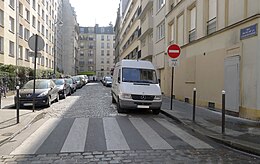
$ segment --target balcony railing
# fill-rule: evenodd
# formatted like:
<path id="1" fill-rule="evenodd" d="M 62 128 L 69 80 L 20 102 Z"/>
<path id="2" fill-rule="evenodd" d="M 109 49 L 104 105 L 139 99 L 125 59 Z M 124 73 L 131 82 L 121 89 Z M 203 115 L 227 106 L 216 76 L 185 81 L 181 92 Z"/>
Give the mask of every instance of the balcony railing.
<path id="1" fill-rule="evenodd" d="M 208 35 L 216 31 L 216 17 L 212 19 L 207 22 L 207 35 Z"/>

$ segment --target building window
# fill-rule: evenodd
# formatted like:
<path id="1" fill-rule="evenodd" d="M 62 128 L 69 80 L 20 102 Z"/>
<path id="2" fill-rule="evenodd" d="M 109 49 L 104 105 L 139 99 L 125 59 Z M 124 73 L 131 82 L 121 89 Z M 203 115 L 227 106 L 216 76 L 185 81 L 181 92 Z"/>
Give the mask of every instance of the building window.
<path id="1" fill-rule="evenodd" d="M 44 56 L 42 56 L 41 59 L 41 65 L 44 66 Z"/>
<path id="2" fill-rule="evenodd" d="M 25 60 L 29 61 L 29 49 L 26 48 L 25 51 Z"/>
<path id="3" fill-rule="evenodd" d="M 45 29 L 43 24 L 42 26 L 42 29 L 41 34 L 44 36 Z"/>
<path id="4" fill-rule="evenodd" d="M 110 52 L 111 51 L 107 50 L 107 56 L 110 56 Z"/>
<path id="5" fill-rule="evenodd" d="M 9 56 L 15 57 L 14 56 L 14 42 L 10 41 L 9 42 Z"/>
<path id="6" fill-rule="evenodd" d="M 38 21 L 38 24 L 37 29 L 39 33 L 40 31 L 40 26 L 41 28 L 40 21 Z"/>
<path id="7" fill-rule="evenodd" d="M 107 35 L 107 41 L 110 41 L 110 37 L 111 36 Z"/>
<path id="8" fill-rule="evenodd" d="M 19 45 L 19 50 L 18 48 L 19 52 L 19 59 L 23 59 L 23 47 Z"/>
<path id="9" fill-rule="evenodd" d="M 104 35 L 101 35 L 101 41 L 104 41 Z"/>
<path id="10" fill-rule="evenodd" d="M 44 21 L 44 17 L 45 13 L 44 15 L 44 10 L 42 8 L 42 18 Z"/>
<path id="11" fill-rule="evenodd" d="M 208 35 L 216 31 L 216 23 L 217 7 L 217 1 L 215 0 L 209 0 L 208 3 L 209 6 L 208 9 L 209 10 L 208 15 L 209 15 L 207 23 L 207 33 Z"/>
<path id="12" fill-rule="evenodd" d="M 0 26 L 4 26 L 4 14 L 3 10 L 0 9 Z"/>
<path id="13" fill-rule="evenodd" d="M 14 19 L 11 17 L 9 17 L 9 28 L 10 26 L 9 30 L 13 33 L 14 33 Z"/>
<path id="14" fill-rule="evenodd" d="M 164 38 L 165 36 L 165 22 L 164 21 L 158 25 L 157 28 L 157 40 L 160 40 Z"/>
<path id="15" fill-rule="evenodd" d="M 32 16 L 32 25 L 35 29 L 36 24 L 36 20 L 35 16 Z"/>
<path id="16" fill-rule="evenodd" d="M 32 4 L 34 11 L 36 7 L 36 0 L 32 0 Z"/>
<path id="17" fill-rule="evenodd" d="M 29 39 L 30 35 L 30 31 L 29 30 L 25 28 L 24 31 L 24 38 L 27 42 Z"/>
<path id="18" fill-rule="evenodd" d="M 40 17 L 40 13 L 41 9 L 39 3 L 38 5 L 38 14 Z"/>
<path id="19" fill-rule="evenodd" d="M 165 4 L 165 0 L 157 0 L 157 11 L 161 9 Z"/>
<path id="20" fill-rule="evenodd" d="M 23 16 L 23 5 L 20 1 L 19 3 L 19 15 L 22 16 Z"/>
<path id="21" fill-rule="evenodd" d="M 19 37 L 23 38 L 23 25 L 19 24 Z"/>
<path id="22" fill-rule="evenodd" d="M 101 48 L 104 48 L 104 43 L 101 43 Z"/>
<path id="23" fill-rule="evenodd" d="M 107 48 L 110 48 L 110 43 L 107 43 Z"/>
<path id="24" fill-rule="evenodd" d="M 104 56 L 104 50 L 101 50 L 101 56 Z"/>
<path id="25" fill-rule="evenodd" d="M 46 38 L 48 39 L 49 36 L 48 29 L 46 29 Z"/>
<path id="26" fill-rule="evenodd" d="M 3 53 L 4 51 L 4 38 L 0 36 L 0 53 Z"/>
<path id="27" fill-rule="evenodd" d="M 170 40 L 168 41 L 173 42 L 174 40 L 174 31 L 175 33 L 174 29 L 175 31 L 174 24 L 172 24 L 169 26 L 170 36 Z"/>
<path id="28" fill-rule="evenodd" d="M 9 0 L 9 5 L 13 10 L 14 8 L 14 0 Z"/>
<path id="29" fill-rule="evenodd" d="M 177 36 L 176 35 L 177 38 L 177 42 L 179 45 L 183 45 L 184 43 L 184 16 L 182 15 L 178 17 L 177 22 L 178 23 L 177 28 L 177 34 L 176 32 Z"/>
<path id="30" fill-rule="evenodd" d="M 46 58 L 46 67 L 48 67 L 48 58 Z"/>
<path id="31" fill-rule="evenodd" d="M 27 8 L 25 11 L 26 11 L 26 19 L 29 23 L 30 21 L 30 12 Z"/>
<path id="32" fill-rule="evenodd" d="M 196 38 L 196 7 L 193 7 L 190 11 L 190 21 L 189 36 L 189 42 L 194 41 Z"/>

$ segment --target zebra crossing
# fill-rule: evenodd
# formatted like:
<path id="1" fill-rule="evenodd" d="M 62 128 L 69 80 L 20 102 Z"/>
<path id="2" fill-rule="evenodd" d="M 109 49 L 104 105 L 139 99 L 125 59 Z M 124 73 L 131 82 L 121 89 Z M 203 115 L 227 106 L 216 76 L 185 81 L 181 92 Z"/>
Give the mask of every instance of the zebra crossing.
<path id="1" fill-rule="evenodd" d="M 163 118 L 118 117 L 106 117 L 102 118 L 50 118 L 39 128 L 33 133 L 19 146 L 15 150 L 11 152 L 11 155 L 26 154 L 43 154 L 52 153 L 75 152 L 98 151 L 125 150 L 138 150 L 161 149 L 176 149 L 180 147 L 199 149 L 213 149 L 213 147 L 207 143 L 195 137 L 171 123 Z"/>

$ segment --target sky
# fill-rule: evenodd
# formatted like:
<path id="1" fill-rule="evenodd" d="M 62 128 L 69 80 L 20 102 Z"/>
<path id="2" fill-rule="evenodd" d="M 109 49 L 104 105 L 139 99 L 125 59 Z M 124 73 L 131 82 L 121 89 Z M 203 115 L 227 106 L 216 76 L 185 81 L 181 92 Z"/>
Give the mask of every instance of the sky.
<path id="1" fill-rule="evenodd" d="M 111 21 L 114 26 L 116 21 L 117 9 L 118 9 L 120 0 L 70 0 L 71 5 L 75 8 L 76 13 L 77 17 L 77 21 L 81 27 L 82 26 L 86 27 L 89 26 L 95 26 L 95 24 L 99 24 L 99 26 L 108 26 Z"/>

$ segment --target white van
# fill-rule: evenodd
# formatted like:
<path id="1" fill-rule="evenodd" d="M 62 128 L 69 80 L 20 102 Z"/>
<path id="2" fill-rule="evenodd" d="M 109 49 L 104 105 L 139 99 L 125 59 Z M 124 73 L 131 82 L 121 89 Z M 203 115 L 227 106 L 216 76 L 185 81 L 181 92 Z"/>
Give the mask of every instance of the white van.
<path id="1" fill-rule="evenodd" d="M 125 108 L 126 109 L 137 109 L 135 108 L 151 109 L 154 114 L 159 114 L 162 102 L 161 90 L 156 76 L 156 72 L 154 66 L 150 61 L 136 60 L 122 60 L 116 64 L 113 74 L 113 79 L 111 92 L 112 96 L 112 102 L 117 104 L 117 109 L 119 113 L 123 112 Z"/>

